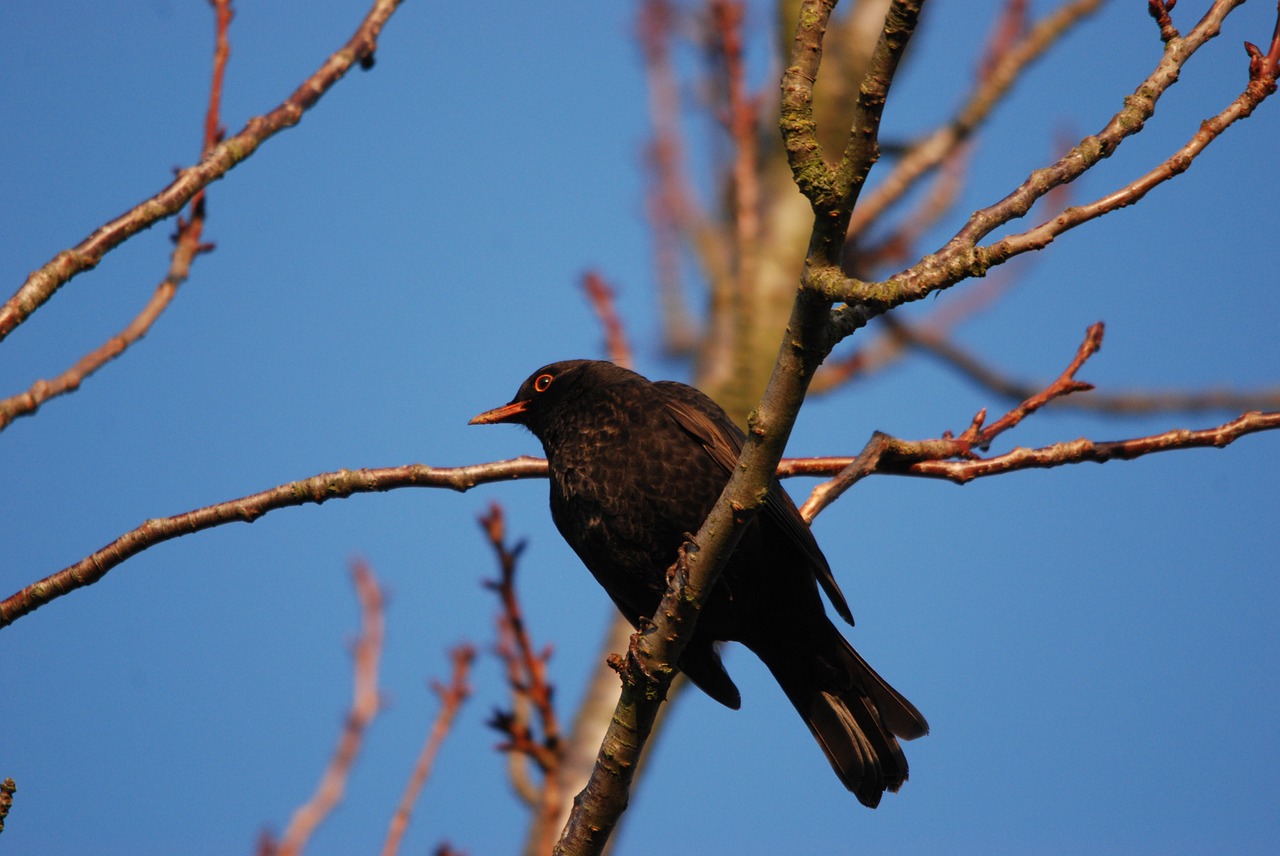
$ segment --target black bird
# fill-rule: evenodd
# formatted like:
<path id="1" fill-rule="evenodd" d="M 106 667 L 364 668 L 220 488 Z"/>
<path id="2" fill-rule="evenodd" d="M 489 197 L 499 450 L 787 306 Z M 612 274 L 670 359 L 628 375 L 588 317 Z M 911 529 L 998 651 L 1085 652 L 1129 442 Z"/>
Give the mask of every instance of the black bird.
<path id="1" fill-rule="evenodd" d="M 666 574 L 688 532 L 695 532 L 716 502 L 736 463 L 745 438 L 723 410 L 702 392 L 678 382 L 652 382 L 632 371 L 602 361 L 576 360 L 552 363 L 531 374 L 509 404 L 475 416 L 470 424 L 509 422 L 525 425 L 541 441 L 549 461 L 551 514 L 558 530 L 633 626 L 655 613 L 666 587 Z M 851 625 L 852 615 L 826 560 L 790 497 L 775 477 L 763 508 L 744 533 L 709 597 L 678 666 L 703 692 L 732 709 L 740 708 L 740 693 L 724 669 L 715 642 L 732 640 L 744 644 L 765 663 L 812 732 L 843 784 L 865 805 L 875 808 L 886 789 L 896 792 L 908 776 L 908 764 L 896 738 L 914 739 L 928 732 L 926 719 L 863 660 L 827 617 L 817 588 L 820 584 L 838 614 Z"/>

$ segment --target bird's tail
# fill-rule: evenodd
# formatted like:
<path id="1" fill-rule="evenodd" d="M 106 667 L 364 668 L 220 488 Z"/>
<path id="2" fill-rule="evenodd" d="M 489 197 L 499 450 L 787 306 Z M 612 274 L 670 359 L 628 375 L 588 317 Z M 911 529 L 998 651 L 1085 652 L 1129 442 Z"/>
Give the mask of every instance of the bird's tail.
<path id="1" fill-rule="evenodd" d="M 840 780 L 866 807 L 877 807 L 885 790 L 896 792 L 908 778 L 908 764 L 897 738 L 913 739 L 928 733 L 928 724 L 918 710 L 870 667 L 829 621 L 824 621 L 802 645 L 793 635 L 788 639 L 772 639 L 762 644 L 748 644 L 768 667 L 816 739 Z"/>

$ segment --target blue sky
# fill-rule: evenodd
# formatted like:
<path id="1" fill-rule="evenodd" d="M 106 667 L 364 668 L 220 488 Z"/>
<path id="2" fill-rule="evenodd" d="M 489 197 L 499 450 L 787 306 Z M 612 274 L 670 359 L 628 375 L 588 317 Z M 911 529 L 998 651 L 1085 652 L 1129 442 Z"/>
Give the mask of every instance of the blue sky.
<path id="1" fill-rule="evenodd" d="M 519 429 L 466 427 L 469 416 L 507 400 L 530 370 L 553 359 L 602 355 L 602 332 L 578 290 L 582 271 L 596 267 L 615 283 L 642 372 L 687 379 L 687 368 L 661 358 L 640 161 L 647 130 L 632 3 L 408 4 L 389 23 L 373 71 L 352 73 L 303 119 L 211 188 L 206 238 L 217 243 L 152 332 L 113 366 L 0 434 L 5 510 L 0 520 L 2 595 L 74 562 L 140 523 L 340 467 L 470 463 L 540 451 Z M 1229 447 L 951 485 L 882 477 L 862 483 L 814 525 L 858 619 L 853 643 L 930 718 L 933 734 L 907 746 L 912 780 L 871 813 L 844 792 L 761 665 L 740 651 L 728 658 L 745 703 L 736 714 L 692 694 L 681 699 L 621 830 L 619 856 L 680 840 L 676 852 L 840 852 L 855 847 L 913 853 L 1268 853 L 1279 835 L 1276 718 L 1280 716 L 1276 513 L 1280 436 L 1256 435 Z M 250 853 L 259 828 L 280 829 L 314 787 L 350 701 L 348 643 L 359 620 L 345 565 L 366 556 L 390 594 L 382 685 L 389 705 L 373 727 L 343 805 L 314 838 L 311 854 L 367 852 L 377 847 L 437 704 L 423 680 L 447 674 L 447 647 L 492 639 L 493 597 L 479 585 L 495 571 L 474 519 L 492 499 L 505 503 L 512 535 L 530 539 L 519 579 L 535 638 L 552 644 L 561 713 L 570 715 L 611 607 L 552 528 L 541 481 L 455 493 L 411 489 L 284 511 L 163 544 L 0 632 L 0 772 L 20 786 L 1 844 L 13 854 Z M 958 330 L 959 342 L 1020 377 L 1056 376 L 1093 320 L 1108 322 L 1106 345 L 1080 375 L 1107 390 L 1274 386 L 1280 379 L 1278 103 L 1269 103 L 1214 144 L 1187 174 L 1129 208 L 1059 239 L 996 309 Z M 10 294 L 34 268 L 160 188 L 199 153 L 213 18 L 205 2 L 138 0 L 109 4 L 7 3 L 1 7 L 0 266 Z M 1113 3 L 1033 70 L 984 133 L 963 211 L 997 200 L 1049 156 L 1058 134 L 1097 131 L 1158 58 L 1159 39 L 1142 3 Z M 67 286 L 1 346 L 0 395 L 55 374 L 127 323 L 165 273 L 171 222 L 143 233 Z M 422 853 L 444 838 L 472 854 L 513 851 L 525 822 L 484 719 L 505 700 L 498 663 L 486 656 L 475 667 L 476 692 L 445 747 L 401 852 Z M 793 455 L 854 453 L 875 429 L 915 439 L 964 428 L 977 408 L 1008 405 L 923 357 L 805 407 L 790 446 Z M 232 131 L 278 103 L 352 32 L 365 3 L 238 3 L 222 116 Z M 1276 9 L 1255 0 L 1187 68 L 1147 129 L 1080 184 L 1075 201 L 1095 199 L 1165 158 L 1245 85 L 1244 40 L 1267 41 Z M 928 129 L 958 103 L 995 2 L 932 6 L 884 119 L 888 138 Z M 1112 439 L 1223 422 L 1232 414 L 1170 414 L 1121 420 L 1060 412 L 1034 416 L 1005 441 L 1030 446 L 1081 436 Z M 1205 2 L 1182 0 L 1174 20 L 1188 28 Z M 769 61 L 755 55 L 755 80 L 767 83 Z"/>

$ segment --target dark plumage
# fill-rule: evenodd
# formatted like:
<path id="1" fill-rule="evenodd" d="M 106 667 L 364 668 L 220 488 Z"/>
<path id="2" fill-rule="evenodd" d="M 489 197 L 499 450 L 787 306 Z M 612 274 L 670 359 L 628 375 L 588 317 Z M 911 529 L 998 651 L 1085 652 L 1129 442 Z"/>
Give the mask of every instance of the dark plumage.
<path id="1" fill-rule="evenodd" d="M 527 378 L 511 403 L 473 418 L 472 424 L 511 422 L 526 425 L 542 443 L 549 462 L 551 516 L 562 535 L 633 626 L 654 613 L 666 588 L 666 574 L 687 532 L 697 531 L 727 482 L 745 438 L 720 407 L 696 389 L 676 382 L 655 382 L 607 362 L 576 360 L 548 364 Z M 707 602 L 678 666 L 695 684 L 720 703 L 737 710 L 741 699 L 715 648 L 716 641 L 739 641 L 761 658 L 815 736 L 841 781 L 865 806 L 876 807 L 885 789 L 896 791 L 908 777 L 908 764 L 896 738 L 912 739 L 928 733 L 924 716 L 871 669 L 827 618 L 818 590 L 820 584 L 836 611 L 852 625 L 849 608 L 818 545 L 781 484 L 774 479 L 764 508 L 744 533 Z"/>

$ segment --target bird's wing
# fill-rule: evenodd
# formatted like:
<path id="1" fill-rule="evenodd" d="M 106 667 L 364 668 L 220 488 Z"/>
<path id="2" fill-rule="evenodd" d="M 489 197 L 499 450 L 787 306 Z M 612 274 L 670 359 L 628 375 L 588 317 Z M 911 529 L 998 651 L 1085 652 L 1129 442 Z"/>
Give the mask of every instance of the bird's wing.
<path id="1" fill-rule="evenodd" d="M 676 382 L 663 381 L 653 384 L 665 393 L 662 397 L 664 406 L 680 427 L 697 440 L 714 460 L 729 474 L 733 472 L 745 440 L 743 433 L 712 400 L 696 389 Z M 778 480 L 774 477 L 762 512 L 775 524 L 802 550 L 834 609 L 850 626 L 854 623 L 848 604 L 833 576 L 830 566 L 797 508 Z"/>

